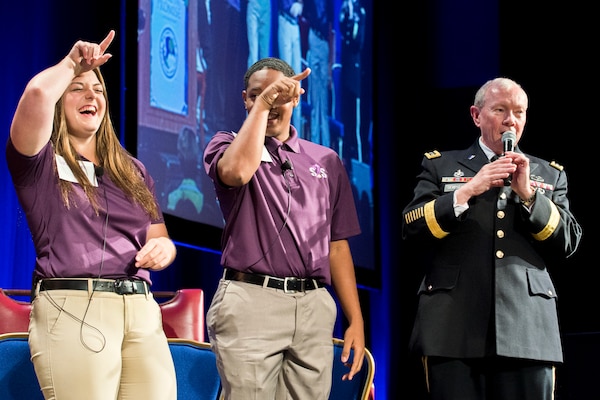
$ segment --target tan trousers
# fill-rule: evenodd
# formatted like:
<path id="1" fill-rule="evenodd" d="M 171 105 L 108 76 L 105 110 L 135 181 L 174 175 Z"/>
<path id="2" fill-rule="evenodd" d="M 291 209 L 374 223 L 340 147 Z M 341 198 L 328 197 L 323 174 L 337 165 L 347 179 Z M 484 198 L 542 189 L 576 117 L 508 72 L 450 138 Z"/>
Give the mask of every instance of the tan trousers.
<path id="1" fill-rule="evenodd" d="M 46 400 L 138 400 L 177 400 L 175 370 L 167 340 L 162 327 L 162 318 L 159 306 L 151 294 L 120 295 L 107 292 L 94 292 L 90 301 L 88 292 L 81 290 L 52 290 L 40 292 L 34 299 L 29 329 L 29 344 L 36 374 Z"/>
<path id="2" fill-rule="evenodd" d="M 333 358 L 332 336 L 337 313 L 336 303 L 326 288 L 291 294 L 278 290 L 242 282 L 221 280 L 207 313 L 207 326 L 211 344 L 217 356 L 217 363 L 222 380 L 225 400 L 269 400 L 296 399 L 327 400 L 331 389 Z"/>

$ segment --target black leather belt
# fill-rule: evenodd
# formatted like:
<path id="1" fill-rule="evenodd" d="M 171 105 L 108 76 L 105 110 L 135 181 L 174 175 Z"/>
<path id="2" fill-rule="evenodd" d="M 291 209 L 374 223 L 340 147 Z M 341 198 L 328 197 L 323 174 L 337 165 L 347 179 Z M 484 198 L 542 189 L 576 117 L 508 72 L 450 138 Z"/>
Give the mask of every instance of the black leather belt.
<path id="1" fill-rule="evenodd" d="M 326 284 L 315 279 L 307 278 L 301 278 L 291 277 L 281 278 L 260 274 L 256 274 L 246 273 L 227 268 L 224 275 L 224 279 L 229 280 L 233 280 L 283 290 L 288 293 L 302 292 L 319 288 L 325 287 Z"/>
<path id="2" fill-rule="evenodd" d="M 143 280 L 121 279 L 114 280 L 80 279 L 45 279 L 40 282 L 39 291 L 52 290 L 83 290 L 88 291 L 90 288 L 95 291 L 104 292 L 113 292 L 120 295 L 137 294 L 145 294 L 149 292 L 148 284 Z M 91 280 L 91 286 L 87 285 Z"/>

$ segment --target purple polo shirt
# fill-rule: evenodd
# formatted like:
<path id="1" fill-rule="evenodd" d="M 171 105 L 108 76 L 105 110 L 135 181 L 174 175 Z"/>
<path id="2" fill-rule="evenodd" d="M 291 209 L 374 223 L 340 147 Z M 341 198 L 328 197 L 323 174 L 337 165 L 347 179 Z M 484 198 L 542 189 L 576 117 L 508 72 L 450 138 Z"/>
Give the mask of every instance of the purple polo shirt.
<path id="1" fill-rule="evenodd" d="M 204 152 L 204 163 L 206 171 L 215 184 L 216 192 L 225 221 L 222 242 L 222 265 L 236 270 L 282 277 L 310 277 L 331 284 L 329 257 L 330 242 L 351 237 L 361 233 L 350 183 L 345 169 L 338 155 L 332 149 L 297 137 L 297 131 L 292 127 L 290 138 L 284 143 L 268 136 L 265 140 L 265 145 L 272 162 L 263 161 L 249 183 L 241 187 L 229 187 L 222 184 L 217 177 L 217 162 L 235 137 L 231 132 L 217 132 L 212 138 Z M 282 170 L 282 164 L 287 161 L 293 166 L 292 170 Z"/>
<path id="2" fill-rule="evenodd" d="M 53 146 L 49 143 L 34 157 L 26 157 L 17 152 L 9 138 L 6 148 L 6 159 L 19 201 L 26 215 L 36 253 L 35 278 L 62 278 L 75 277 L 96 278 L 100 277 L 112 279 L 136 276 L 151 283 L 149 270 L 135 268 L 135 255 L 146 241 L 146 234 L 150 224 L 164 222 L 162 212 L 158 220 L 152 221 L 142 208 L 127 198 L 106 173 L 99 179 L 98 191 L 99 195 L 100 212 L 97 216 L 79 184 L 74 183 L 70 209 L 67 209 L 62 200 L 58 183 Z M 138 160 L 133 159 L 148 185 L 154 193 L 154 182 L 143 165 Z"/>

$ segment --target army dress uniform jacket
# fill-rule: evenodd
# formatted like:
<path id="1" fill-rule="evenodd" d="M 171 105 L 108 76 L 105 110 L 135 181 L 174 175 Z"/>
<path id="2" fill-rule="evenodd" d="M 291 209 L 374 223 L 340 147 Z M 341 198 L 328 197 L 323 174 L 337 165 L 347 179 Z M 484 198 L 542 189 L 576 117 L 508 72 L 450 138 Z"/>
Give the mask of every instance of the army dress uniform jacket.
<path id="1" fill-rule="evenodd" d="M 421 355 L 457 358 L 483 357 L 492 355 L 557 362 L 562 362 L 563 358 L 556 304 L 557 295 L 547 267 L 547 261 L 556 257 L 567 258 L 578 248 L 582 233 L 580 226 L 570 211 L 567 196 L 567 178 L 562 166 L 529 155 L 532 185 L 537 188 L 536 199 L 530 214 L 510 187 L 495 188 L 470 199 L 468 209 L 458 217 L 454 215 L 453 192 L 475 175 L 488 160 L 477 141 L 469 149 L 440 153 L 436 151 L 426 154 L 422 162 L 422 172 L 418 175 L 413 199 L 403 211 L 403 238 L 408 241 L 418 239 L 423 248 L 425 276 L 418 290 L 418 306 L 410 344 L 412 349 Z"/>

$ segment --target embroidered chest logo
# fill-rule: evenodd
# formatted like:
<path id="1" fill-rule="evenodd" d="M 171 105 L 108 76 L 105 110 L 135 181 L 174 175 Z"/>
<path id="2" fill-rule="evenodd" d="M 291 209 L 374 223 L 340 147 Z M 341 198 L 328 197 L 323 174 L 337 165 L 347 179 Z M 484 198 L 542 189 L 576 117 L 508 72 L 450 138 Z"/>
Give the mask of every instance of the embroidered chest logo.
<path id="1" fill-rule="evenodd" d="M 309 169 L 310 172 L 312 176 L 314 176 L 318 178 L 327 178 L 327 173 L 325 169 L 321 167 L 317 164 L 313 164 Z"/>

